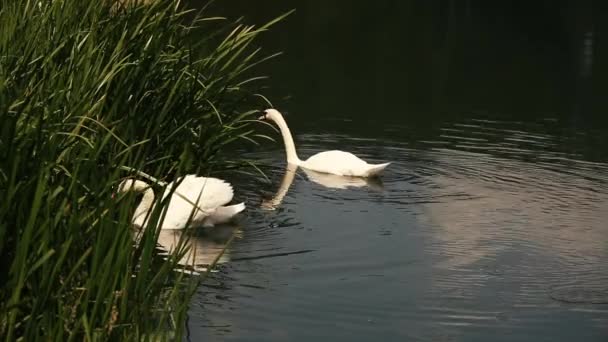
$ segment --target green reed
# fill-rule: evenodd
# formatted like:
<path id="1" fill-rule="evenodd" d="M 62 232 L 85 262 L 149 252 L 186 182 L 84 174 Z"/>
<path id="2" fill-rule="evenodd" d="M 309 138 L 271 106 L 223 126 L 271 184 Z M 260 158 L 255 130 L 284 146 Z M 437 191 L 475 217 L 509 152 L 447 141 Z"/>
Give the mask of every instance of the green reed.
<path id="1" fill-rule="evenodd" d="M 0 275 L 0 336 L 7 340 L 93 340 L 120 339 L 138 340 L 180 338 L 189 301 L 198 280 L 173 271 L 185 248 L 179 248 L 175 256 L 164 262 L 154 257 L 157 230 L 148 228 L 135 246 L 129 219 L 136 203 L 136 195 L 113 197 L 113 189 L 127 173 L 124 167 L 130 167 L 166 181 L 187 173 L 209 174 L 240 162 L 240 156 L 221 154 L 225 147 L 234 143 L 249 143 L 258 137 L 251 127 L 254 112 L 266 99 L 255 93 L 255 80 L 251 68 L 268 58 L 252 46 L 255 37 L 283 17 L 257 28 L 210 17 L 186 9 L 177 1 L 146 1 L 145 5 L 107 1 L 53 0 L 0 0 Z M 161 216 L 160 204 L 149 223 L 153 227 Z"/>

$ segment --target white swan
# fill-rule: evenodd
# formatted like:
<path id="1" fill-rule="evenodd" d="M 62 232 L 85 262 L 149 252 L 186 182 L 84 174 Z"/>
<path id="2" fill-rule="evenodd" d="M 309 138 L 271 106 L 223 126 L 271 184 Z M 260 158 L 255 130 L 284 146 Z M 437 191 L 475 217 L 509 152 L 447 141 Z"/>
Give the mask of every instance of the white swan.
<path id="1" fill-rule="evenodd" d="M 262 120 L 270 120 L 275 122 L 278 126 L 283 137 L 287 156 L 287 162 L 316 172 L 332 174 L 342 176 L 371 177 L 377 175 L 387 167 L 391 163 L 375 164 L 370 164 L 359 158 L 351 153 L 337 150 L 322 152 L 316 154 L 303 161 L 298 158 L 292 135 L 281 113 L 274 109 L 267 109 L 262 116 L 257 119 Z"/>
<path id="2" fill-rule="evenodd" d="M 192 214 L 192 219 L 190 223 L 191 227 L 201 226 L 206 227 L 212 227 L 216 224 L 227 222 L 237 214 L 245 209 L 244 203 L 226 206 L 233 198 L 233 187 L 228 183 L 218 178 L 200 177 L 193 175 L 187 175 L 181 179 L 170 200 L 165 217 L 161 225 L 162 229 L 180 229 L 185 228 Z M 135 191 L 143 193 L 143 197 L 133 216 L 132 223 L 139 228 L 144 227 L 153 209 L 155 194 L 148 184 L 142 181 L 133 179 L 126 179 L 118 186 L 118 192 Z M 168 183 L 162 199 L 166 199 L 176 182 Z"/>

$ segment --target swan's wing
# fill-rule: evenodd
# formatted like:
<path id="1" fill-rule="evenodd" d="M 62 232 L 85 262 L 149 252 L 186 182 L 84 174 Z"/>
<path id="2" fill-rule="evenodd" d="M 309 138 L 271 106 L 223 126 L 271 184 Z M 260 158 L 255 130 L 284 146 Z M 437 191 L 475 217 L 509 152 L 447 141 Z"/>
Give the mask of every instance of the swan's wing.
<path id="1" fill-rule="evenodd" d="M 307 159 L 302 165 L 304 168 L 308 168 L 318 172 L 322 172 L 348 176 L 358 176 L 361 172 L 367 168 L 368 164 L 364 161 L 351 153 L 337 150 L 333 150 L 316 154 Z"/>
<path id="2" fill-rule="evenodd" d="M 233 189 L 230 184 L 220 179 L 204 177 L 198 177 L 194 175 L 187 175 L 177 183 L 180 183 L 172 195 L 162 227 L 164 229 L 180 229 L 185 227 L 191 214 L 195 211 L 192 217 L 191 226 L 195 226 L 202 222 L 206 217 L 213 214 L 217 208 L 230 202 L 233 197 Z M 163 200 L 167 197 L 177 182 L 172 182 L 167 187 L 163 196 Z"/>
<path id="3" fill-rule="evenodd" d="M 208 177 L 198 177 L 191 175 L 187 175 L 181 182 L 175 191 L 189 199 L 190 201 L 195 202 L 198 200 L 198 206 L 204 209 L 212 210 L 228 203 L 233 199 L 234 193 L 231 184 L 221 179 Z M 175 195 L 173 196 L 184 200 L 180 196 Z"/>

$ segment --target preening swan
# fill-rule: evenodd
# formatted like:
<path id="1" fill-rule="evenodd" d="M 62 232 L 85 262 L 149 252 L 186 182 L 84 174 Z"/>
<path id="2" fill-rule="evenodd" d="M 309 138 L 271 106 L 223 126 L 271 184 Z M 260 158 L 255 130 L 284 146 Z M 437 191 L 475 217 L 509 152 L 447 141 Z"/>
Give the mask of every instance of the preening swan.
<path id="1" fill-rule="evenodd" d="M 287 162 L 304 168 L 318 172 L 344 176 L 369 177 L 377 175 L 387 167 L 391 163 L 375 164 L 370 164 L 359 158 L 351 153 L 337 150 L 321 152 L 310 157 L 306 160 L 300 160 L 297 155 L 294 141 L 290 131 L 281 113 L 274 109 L 267 109 L 258 120 L 270 120 L 275 122 L 278 126 L 281 132 L 284 141 L 287 157 Z"/>
<path id="2" fill-rule="evenodd" d="M 188 175 L 176 182 L 169 183 L 163 195 L 163 200 L 169 195 L 172 188 L 179 182 L 172 195 L 160 229 L 184 229 L 191 215 L 190 227 L 202 226 L 211 227 L 217 224 L 227 222 L 246 208 L 244 203 L 226 206 L 233 198 L 233 187 L 228 183 L 218 178 L 200 177 L 193 175 Z M 153 191 L 148 184 L 142 181 L 133 179 L 126 179 L 118 186 L 118 192 L 135 191 L 143 193 L 143 197 L 133 216 L 132 223 L 139 228 L 144 227 L 153 209 L 155 196 Z"/>

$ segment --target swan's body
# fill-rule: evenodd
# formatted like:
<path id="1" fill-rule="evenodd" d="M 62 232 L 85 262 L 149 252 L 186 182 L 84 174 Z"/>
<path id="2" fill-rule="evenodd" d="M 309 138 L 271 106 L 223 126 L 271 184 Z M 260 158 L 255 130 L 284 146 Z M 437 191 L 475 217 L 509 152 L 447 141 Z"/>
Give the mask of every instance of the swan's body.
<path id="1" fill-rule="evenodd" d="M 184 229 L 190 220 L 189 226 L 194 227 L 198 226 L 211 227 L 217 224 L 227 222 L 237 214 L 245 209 L 244 203 L 226 206 L 232 199 L 234 195 L 232 185 L 220 179 L 188 175 L 178 181 L 178 185 L 173 192 L 166 210 L 166 214 L 160 229 Z M 118 191 L 123 192 L 131 190 L 143 193 L 143 197 L 133 216 L 133 224 L 138 227 L 144 227 L 153 209 L 155 198 L 153 191 L 146 182 L 132 179 L 127 179 L 120 184 Z M 163 201 L 169 195 L 177 183 L 172 181 L 167 187 L 163 195 Z"/>
<path id="2" fill-rule="evenodd" d="M 370 164 L 351 153 L 338 150 L 332 150 L 330 151 L 321 152 L 309 157 L 306 161 L 301 161 L 299 165 L 303 168 L 322 173 L 332 174 L 340 176 L 370 177 L 378 174 L 391 163 L 377 164 Z"/>
<path id="3" fill-rule="evenodd" d="M 297 165 L 303 168 L 322 173 L 326 173 L 341 176 L 370 177 L 377 175 L 387 167 L 391 163 L 375 164 L 370 164 L 351 153 L 337 150 L 321 152 L 310 157 L 306 160 L 300 160 L 297 155 L 292 135 L 281 113 L 274 109 L 267 109 L 264 115 L 259 118 L 273 121 L 278 125 L 284 140 L 288 163 Z"/>

